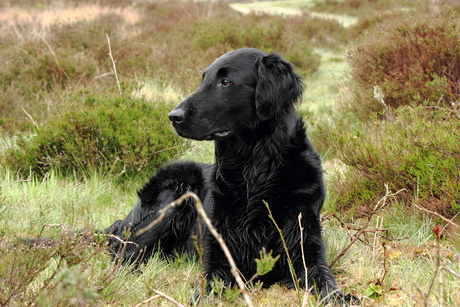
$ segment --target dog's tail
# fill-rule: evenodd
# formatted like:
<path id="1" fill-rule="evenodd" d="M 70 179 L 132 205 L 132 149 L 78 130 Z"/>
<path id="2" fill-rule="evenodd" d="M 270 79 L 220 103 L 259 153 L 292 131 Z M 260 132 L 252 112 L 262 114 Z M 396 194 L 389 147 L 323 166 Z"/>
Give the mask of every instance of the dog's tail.
<path id="1" fill-rule="evenodd" d="M 79 232 L 64 233 L 60 237 L 56 238 L 44 238 L 40 237 L 34 238 L 17 238 L 13 245 L 15 247 L 24 247 L 32 249 L 37 248 L 51 248 L 65 241 L 71 240 L 78 241 L 88 244 L 103 244 L 107 239 L 99 239 L 100 236 L 105 237 L 104 232 L 98 231 L 93 232 L 89 231 L 81 231 Z"/>
<path id="2" fill-rule="evenodd" d="M 13 244 L 16 246 L 22 245 L 30 248 L 47 247 L 51 247 L 55 245 L 56 243 L 57 242 L 53 239 L 49 238 L 42 238 L 26 239 L 20 238 Z"/>

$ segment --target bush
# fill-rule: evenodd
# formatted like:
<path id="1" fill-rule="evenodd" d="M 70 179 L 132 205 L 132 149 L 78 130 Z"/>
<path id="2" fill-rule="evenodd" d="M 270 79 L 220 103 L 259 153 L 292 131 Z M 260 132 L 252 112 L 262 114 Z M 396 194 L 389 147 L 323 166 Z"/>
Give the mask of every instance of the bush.
<path id="1" fill-rule="evenodd" d="M 169 104 L 159 101 L 154 104 L 146 102 L 139 98 L 133 98 L 128 95 L 124 95 L 120 97 L 98 95 L 83 91 L 80 96 L 76 96 L 74 104 L 60 116 L 55 118 L 49 118 L 47 122 L 42 125 L 36 126 L 36 135 L 29 137 L 19 137 L 16 147 L 8 149 L 3 157 L 3 163 L 13 169 L 20 169 L 26 176 L 31 171 L 42 176 L 52 169 L 56 169 L 65 174 L 75 172 L 82 175 L 96 171 L 127 176 L 138 175 L 149 175 L 159 165 L 178 156 L 184 149 L 184 140 L 177 138 L 171 129 L 167 115 L 171 108 Z"/>
<path id="2" fill-rule="evenodd" d="M 203 61 L 199 65 L 202 66 L 204 57 L 209 64 L 217 57 L 233 49 L 246 47 L 257 48 L 269 52 L 279 52 L 289 61 L 293 63 L 297 68 L 300 74 L 306 75 L 310 75 L 318 70 L 320 57 L 315 53 L 306 36 L 296 40 L 294 35 L 286 35 L 287 30 L 287 21 L 278 16 L 258 15 L 243 15 L 245 16 L 234 17 L 230 19 L 212 20 L 201 20 L 196 22 L 193 26 L 191 32 L 187 35 L 193 38 L 191 43 L 194 50 L 199 50 L 203 56 L 199 57 Z"/>
<path id="3" fill-rule="evenodd" d="M 356 98 L 351 106 L 359 114 L 365 117 L 374 112 L 381 112 L 385 106 L 374 99 L 374 89 L 382 90 L 385 104 L 389 107 L 395 107 L 412 104 L 437 105 L 441 103 L 449 107 L 451 102 L 460 101 L 460 19 L 458 15 L 448 10 L 434 15 L 420 15 L 409 18 L 394 17 L 381 24 L 373 31 L 368 34 L 364 42 L 356 47 L 349 57 L 352 68 L 352 76 L 356 84 L 354 91 Z"/>
<path id="4" fill-rule="evenodd" d="M 286 26 L 286 30 L 285 35 L 289 36 L 293 42 L 307 42 L 311 46 L 323 48 L 339 49 L 341 53 L 342 51 L 341 47 L 349 41 L 347 37 L 347 31 L 337 20 L 315 17 L 306 11 L 301 15 L 292 17 L 283 21 Z"/>
<path id="5" fill-rule="evenodd" d="M 433 110 L 429 112 L 424 107 L 402 107 L 395 111 L 395 119 L 387 121 L 375 120 L 351 128 L 343 123 L 329 131 L 329 138 L 336 141 L 334 146 L 338 156 L 348 167 L 346 173 L 343 177 L 332 179 L 330 186 L 332 193 L 337 199 L 337 207 L 341 210 L 347 210 L 357 213 L 367 212 L 373 209 L 377 201 L 385 195 L 384 183 L 388 185 L 393 192 L 404 188 L 408 192 L 400 195 L 401 200 L 405 203 L 410 205 L 414 198 L 416 202 L 430 209 L 451 217 L 460 211 L 460 195 L 457 190 L 460 185 L 460 150 L 458 143 L 460 136 L 460 120 L 445 110 Z"/>
<path id="6" fill-rule="evenodd" d="M 41 25 L 21 25 L 16 34 L 19 39 L 10 30 L 0 34 L 1 41 L 0 48 L 0 114 L 0 121 L 6 124 L 23 121 L 26 117 L 23 109 L 35 118 L 39 120 L 53 114 L 56 107 L 67 102 L 65 97 L 83 88 L 93 85 L 98 87 L 98 91 L 107 90 L 106 84 L 108 79 L 113 86 L 113 78 L 95 79 L 96 76 L 110 71 L 110 63 L 105 33 L 116 32 L 121 21 L 116 15 L 103 15 L 96 21 L 82 21 L 69 24 L 58 24 L 52 25 L 44 31 L 36 30 Z M 130 61 L 123 57 L 118 64 L 123 71 L 127 70 L 122 64 Z M 112 36 L 114 50 L 118 51 L 119 41 Z M 35 32 L 44 32 L 39 35 Z"/>

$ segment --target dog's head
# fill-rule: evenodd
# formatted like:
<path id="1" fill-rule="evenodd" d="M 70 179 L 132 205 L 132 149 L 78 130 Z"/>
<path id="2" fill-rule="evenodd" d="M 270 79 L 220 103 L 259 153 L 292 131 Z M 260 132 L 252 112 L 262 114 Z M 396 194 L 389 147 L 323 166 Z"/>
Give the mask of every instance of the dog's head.
<path id="1" fill-rule="evenodd" d="M 183 137 L 199 140 L 219 140 L 227 138 L 245 129 L 252 129 L 262 122 L 276 120 L 278 116 L 292 109 L 294 104 L 302 94 L 302 83 L 299 76 L 294 73 L 292 65 L 276 54 L 267 54 L 259 50 L 250 48 L 244 48 L 229 52 L 218 58 L 204 71 L 201 84 L 196 91 L 180 103 L 170 112 L 169 117 L 177 133 Z"/>

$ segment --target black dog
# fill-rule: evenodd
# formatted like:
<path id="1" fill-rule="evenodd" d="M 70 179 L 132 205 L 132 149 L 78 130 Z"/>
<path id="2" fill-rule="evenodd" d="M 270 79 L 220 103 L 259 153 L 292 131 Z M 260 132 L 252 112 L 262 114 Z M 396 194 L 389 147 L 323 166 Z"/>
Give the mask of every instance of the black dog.
<path id="1" fill-rule="evenodd" d="M 139 193 L 139 199 L 134 208 L 124 220 L 118 221 L 105 231 L 118 237 L 111 240 L 110 248 L 114 254 L 125 262 L 137 262 L 148 257 L 151 253 L 159 251 L 166 255 L 178 252 L 195 252 L 192 236 L 198 236 L 197 212 L 191 199 L 185 201 L 182 205 L 169 211 L 160 223 L 141 235 L 135 234 L 157 218 L 159 210 L 188 191 L 196 193 L 201 199 L 208 215 L 228 246 L 242 275 L 248 279 L 256 273 L 256 259 L 262 247 L 280 257 L 273 270 L 259 279 L 266 287 L 278 283 L 291 287 L 295 284 L 288 268 L 288 260 L 279 234 L 273 222 L 268 216 L 267 203 L 277 224 L 282 231 L 300 286 L 305 288 L 305 271 L 302 258 L 300 229 L 297 216 L 302 213 L 303 243 L 308 274 L 307 279 L 310 286 L 315 284 L 324 301 L 345 305 L 356 298 L 341 294 L 326 263 L 320 225 L 320 212 L 325 196 L 320 158 L 306 137 L 303 120 L 296 115 L 295 104 L 302 94 L 302 83 L 300 77 L 295 74 L 291 65 L 276 54 L 268 54 L 256 49 L 237 49 L 221 56 L 203 74 L 202 82 L 197 90 L 171 111 L 169 117 L 177 133 L 183 137 L 198 140 L 215 140 L 215 165 L 209 165 L 181 162 L 172 163 L 159 170 Z M 235 282 L 226 258 L 214 237 L 203 227 L 204 273 L 209 281 L 217 278 L 230 285 Z M 118 238 L 132 243 L 122 244 Z"/>

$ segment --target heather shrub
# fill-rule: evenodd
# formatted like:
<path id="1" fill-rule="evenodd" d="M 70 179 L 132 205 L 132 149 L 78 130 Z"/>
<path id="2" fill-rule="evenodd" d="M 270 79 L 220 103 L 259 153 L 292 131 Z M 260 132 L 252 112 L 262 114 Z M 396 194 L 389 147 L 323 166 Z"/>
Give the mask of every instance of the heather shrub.
<path id="1" fill-rule="evenodd" d="M 171 108 L 170 104 L 163 101 L 147 102 L 141 98 L 133 98 L 127 94 L 122 96 L 100 95 L 86 91 L 74 97 L 74 102 L 59 116 L 48 119 L 44 124 L 36 126 L 35 136 L 18 136 L 17 145 L 6 150 L 2 160 L 3 164 L 20 171 L 26 175 L 32 172 L 40 176 L 45 174 L 52 169 L 57 170 L 64 174 L 73 173 L 84 175 L 95 171 L 125 176 L 140 175 L 147 175 L 154 171 L 159 165 L 178 156 L 184 149 L 184 140 L 177 137 L 171 129 L 167 115 Z"/>
<path id="2" fill-rule="evenodd" d="M 6 124 L 23 121 L 26 117 L 24 110 L 38 121 L 52 114 L 59 105 L 67 103 L 67 96 L 85 87 L 94 86 L 100 91 L 110 92 L 114 85 L 113 78 L 95 78 L 110 71 L 110 62 L 105 34 L 117 31 L 120 21 L 118 17 L 113 15 L 106 15 L 101 17 L 96 21 L 83 21 L 67 24 L 54 24 L 45 29 L 38 30 L 36 25 L 26 24 L 17 29 L 18 33 L 13 34 L 8 31 L 0 34 L 4 44 L 0 44 L 0 101 L 0 120 Z M 117 63 L 122 71 L 128 70 L 122 64 L 131 62 L 124 57 Z M 113 44 L 114 51 L 118 51 L 119 42 L 115 37 Z"/>
<path id="3" fill-rule="evenodd" d="M 108 256 L 104 254 L 105 244 L 88 244 L 88 237 L 77 236 L 62 231 L 53 231 L 53 237 L 56 241 L 55 245 L 44 248 L 31 248 L 20 246 L 3 251 L 3 264 L 0 268 L 0 274 L 5 285 L 0 290 L 0 302 L 4 305 L 21 305 L 25 303 L 45 306 L 60 305 L 73 305 L 77 302 L 82 305 L 96 305 L 101 296 L 101 288 L 109 292 L 111 296 L 116 295 L 117 288 L 112 285 L 116 281 L 108 260 Z M 12 245 L 2 237 L 0 243 L 4 245 Z M 102 277 L 99 281 L 95 276 Z"/>
<path id="4" fill-rule="evenodd" d="M 316 17 L 309 13 L 304 11 L 301 15 L 292 17 L 288 19 L 284 19 L 282 23 L 286 25 L 285 35 L 289 37 L 294 42 L 305 41 L 311 46 L 323 48 L 329 48 L 333 50 L 337 49 L 341 50 L 341 47 L 348 42 L 348 31 L 337 21 L 333 19 L 320 18 Z"/>
<path id="5" fill-rule="evenodd" d="M 393 17 L 380 24 L 370 33 L 365 38 L 349 55 L 349 60 L 352 67 L 352 76 L 356 85 L 354 89 L 355 98 L 351 104 L 354 110 L 363 117 L 367 117 L 371 113 L 380 112 L 387 107 L 397 107 L 410 104 L 449 107 L 451 103 L 460 100 L 460 17 L 454 12 L 446 10 L 441 13 L 430 15 L 421 14 L 416 16 L 401 18 Z M 375 90 L 382 92 L 380 103 L 375 99 Z"/>
<path id="6" fill-rule="evenodd" d="M 300 73 L 307 76 L 317 71 L 319 66 L 319 56 L 313 52 L 312 45 L 308 37 L 299 32 L 291 35 L 285 35 L 290 32 L 289 25 L 293 20 L 288 21 L 278 16 L 258 15 L 248 15 L 228 20 L 223 20 L 219 21 L 211 20 L 204 20 L 197 23 L 192 34 L 193 40 L 193 46 L 197 49 L 206 52 L 212 51 L 212 57 L 216 57 L 230 50 L 245 47 L 257 48 L 269 52 L 277 52 L 282 53 L 285 58 L 296 66 Z"/>
<path id="7" fill-rule="evenodd" d="M 347 165 L 345 174 L 336 175 L 331 181 L 329 187 L 332 193 L 336 198 L 336 204 L 339 209 L 356 213 L 361 213 L 371 211 L 378 200 L 385 195 L 385 183 L 394 192 L 403 188 L 408 191 L 399 195 L 403 203 L 409 205 L 414 201 L 430 209 L 451 217 L 460 211 L 460 195 L 457 190 L 460 185 L 460 150 L 458 143 L 460 136 L 460 120 L 449 111 L 437 109 L 428 111 L 421 106 L 417 107 L 404 106 L 394 112 L 394 118 L 390 120 L 371 120 L 363 123 L 351 125 L 344 122 L 340 122 L 330 130 L 322 129 L 323 137 L 332 140 L 336 156 Z"/>

